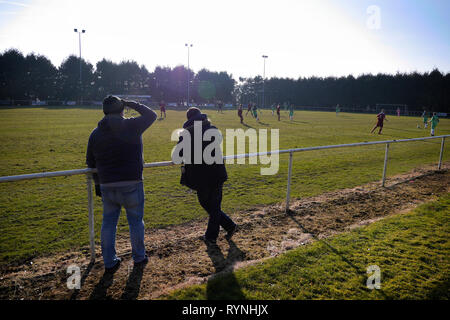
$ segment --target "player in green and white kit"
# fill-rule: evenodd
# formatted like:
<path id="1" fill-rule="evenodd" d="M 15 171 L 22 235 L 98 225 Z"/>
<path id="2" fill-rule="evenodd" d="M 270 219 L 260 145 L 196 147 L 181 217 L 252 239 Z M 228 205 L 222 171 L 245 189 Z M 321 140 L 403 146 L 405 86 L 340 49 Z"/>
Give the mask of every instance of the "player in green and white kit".
<path id="1" fill-rule="evenodd" d="M 291 121 L 293 120 L 294 110 L 294 106 L 292 103 L 289 108 L 289 117 Z"/>
<path id="2" fill-rule="evenodd" d="M 252 109 L 252 112 L 255 119 L 259 122 L 258 112 L 258 108 L 257 108 L 256 104 L 255 104 Z"/>
<path id="3" fill-rule="evenodd" d="M 434 112 L 432 118 L 427 122 L 431 122 L 431 136 L 434 136 L 435 127 L 436 129 L 438 122 L 439 124 L 439 119 L 436 113 L 437 112 Z"/>
<path id="4" fill-rule="evenodd" d="M 422 114 L 424 126 L 424 128 L 427 128 L 428 124 L 428 117 L 426 111 L 424 110 L 423 114 Z"/>

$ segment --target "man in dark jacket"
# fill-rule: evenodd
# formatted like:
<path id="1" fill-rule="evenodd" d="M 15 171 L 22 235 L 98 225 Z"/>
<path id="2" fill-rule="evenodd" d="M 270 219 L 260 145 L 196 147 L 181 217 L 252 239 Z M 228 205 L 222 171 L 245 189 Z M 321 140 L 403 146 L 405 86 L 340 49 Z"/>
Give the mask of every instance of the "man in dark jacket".
<path id="1" fill-rule="evenodd" d="M 103 102 L 103 110 L 105 117 L 98 123 L 98 127 L 94 129 L 90 136 L 87 149 L 86 161 L 88 168 L 96 168 L 98 172 L 94 176 L 96 187 L 96 194 L 102 197 L 103 207 L 103 217 L 101 233 L 101 247 L 106 271 L 113 271 L 119 267 L 121 260 L 116 256 L 115 243 L 116 230 L 121 208 L 125 208 L 129 225 L 133 259 L 136 264 L 145 264 L 148 260 L 145 251 L 143 213 L 144 209 L 143 170 L 143 156 L 142 133 L 157 119 L 157 114 L 148 107 L 133 101 L 126 101 L 114 96 L 107 96 Z M 125 107 L 136 110 L 140 115 L 140 117 L 127 119 L 123 117 L 123 111 Z"/>
<path id="2" fill-rule="evenodd" d="M 183 158 L 184 165 L 182 169 L 184 172 L 182 176 L 181 183 L 196 191 L 200 205 L 206 210 L 209 215 L 209 219 L 207 229 L 203 239 L 207 245 L 214 245 L 218 236 L 221 225 L 227 232 L 226 239 L 229 240 L 236 231 L 237 226 L 221 209 L 223 183 L 228 179 L 220 148 L 214 149 L 221 153 L 217 156 L 221 159 L 220 163 L 215 162 L 211 164 L 206 164 L 203 156 L 203 152 L 207 146 L 215 141 L 213 137 L 211 141 L 201 141 L 202 145 L 196 150 L 201 153 L 201 163 L 196 163 L 195 159 L 196 143 L 201 143 L 194 138 L 195 125 L 201 126 L 201 135 L 203 136 L 207 130 L 217 130 L 209 121 L 206 114 L 202 114 L 198 108 L 192 107 L 187 110 L 187 120 L 183 125 L 183 127 L 191 137 L 190 142 L 191 158 L 190 160 Z M 182 135 L 178 143 L 184 140 Z M 183 150 L 179 153 L 183 156 Z M 214 150 L 212 156 L 215 157 Z"/>

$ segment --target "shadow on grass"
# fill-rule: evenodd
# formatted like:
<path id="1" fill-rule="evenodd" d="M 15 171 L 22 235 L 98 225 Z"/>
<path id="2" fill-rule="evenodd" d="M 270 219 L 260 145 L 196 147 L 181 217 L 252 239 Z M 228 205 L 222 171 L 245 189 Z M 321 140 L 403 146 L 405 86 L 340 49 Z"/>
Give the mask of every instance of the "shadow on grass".
<path id="1" fill-rule="evenodd" d="M 281 120 L 281 122 L 288 123 L 298 123 L 309 124 L 309 122 L 302 121 L 296 120 Z"/>
<path id="2" fill-rule="evenodd" d="M 134 266 L 132 271 L 128 278 L 124 291 L 121 297 L 121 299 L 126 300 L 133 300 L 137 299 L 138 296 L 140 291 L 140 287 L 143 275 L 143 272 L 145 268 L 145 265 L 136 265 L 138 266 Z"/>
<path id="3" fill-rule="evenodd" d="M 450 294 L 449 290 L 450 286 L 450 279 L 446 278 L 443 282 L 439 283 L 426 295 L 425 299 L 436 300 L 441 300 L 448 299 L 450 298 Z"/>
<path id="4" fill-rule="evenodd" d="M 335 248 L 324 239 L 319 239 L 317 235 L 312 232 L 308 230 L 299 222 L 295 218 L 292 211 L 289 211 L 287 216 L 301 228 L 303 232 L 311 234 L 314 239 L 315 240 L 322 243 L 328 247 L 331 251 L 342 259 L 346 263 L 356 271 L 354 272 L 363 278 L 361 282 L 365 287 L 367 278 L 367 274 L 365 270 L 362 270 L 343 255 L 339 250 Z M 376 290 L 384 297 L 384 299 L 391 300 L 394 298 L 389 297 L 381 288 Z"/>
<path id="5" fill-rule="evenodd" d="M 133 300 L 137 299 L 140 291 L 141 283 L 143 277 L 143 273 L 146 265 L 139 264 L 134 266 L 127 280 L 126 286 L 120 298 L 120 299 L 125 300 Z M 104 272 L 102 277 L 97 284 L 89 297 L 90 300 L 101 300 L 108 299 L 111 298 L 107 296 L 107 292 L 108 288 L 112 285 L 115 272 Z M 81 280 L 81 288 L 94 265 L 95 264 L 91 262 L 83 274 Z M 71 300 L 75 300 L 79 294 L 79 290 L 76 290 L 69 299 Z"/>
<path id="6" fill-rule="evenodd" d="M 91 271 L 95 263 L 92 260 L 88 265 L 85 271 L 84 271 L 80 281 L 80 288 L 83 287 L 84 284 L 86 279 Z M 80 290 L 75 290 L 72 295 L 71 294 L 70 300 L 76 300 Z"/>
<path id="7" fill-rule="evenodd" d="M 406 131 L 405 132 L 417 133 L 418 130 L 416 129 L 405 129 L 393 127 L 388 127 L 389 130 Z"/>
<path id="8" fill-rule="evenodd" d="M 93 290 L 90 296 L 89 295 L 89 300 L 104 300 L 108 298 L 107 295 L 107 291 L 109 287 L 113 284 L 114 273 L 109 272 L 105 272 L 102 277 Z"/>
<path id="9" fill-rule="evenodd" d="M 215 274 L 222 272 L 225 274 L 214 276 L 208 281 L 206 291 L 206 296 L 208 300 L 217 300 L 230 299 L 243 300 L 245 297 L 237 280 L 233 272 L 226 272 L 227 268 L 231 271 L 234 264 L 245 259 L 245 253 L 237 247 L 235 243 L 230 240 L 229 243 L 230 246 L 228 251 L 227 258 L 225 258 L 220 248 L 216 245 L 207 245 L 207 253 L 211 260 L 215 269 Z"/>

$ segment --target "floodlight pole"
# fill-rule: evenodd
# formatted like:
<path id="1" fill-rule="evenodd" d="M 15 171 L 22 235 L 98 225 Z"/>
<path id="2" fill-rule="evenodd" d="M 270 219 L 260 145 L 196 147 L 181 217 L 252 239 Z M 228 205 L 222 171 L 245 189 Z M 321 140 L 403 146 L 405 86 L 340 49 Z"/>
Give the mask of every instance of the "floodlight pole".
<path id="1" fill-rule="evenodd" d="M 263 61 L 264 61 L 263 78 L 263 97 L 262 101 L 263 99 L 262 107 L 264 110 L 265 106 L 265 62 L 267 57 L 268 59 L 268 56 L 266 55 L 262 55 Z"/>
<path id="2" fill-rule="evenodd" d="M 80 62 L 79 66 L 80 72 L 80 80 L 79 78 L 80 86 L 80 104 L 84 103 L 83 102 L 83 98 L 82 93 L 83 93 L 82 86 L 82 66 L 81 43 L 81 34 L 86 32 L 87 31 L 83 29 L 80 31 L 76 28 L 75 27 L 74 32 L 78 33 L 79 37 L 79 58 Z"/>
<path id="3" fill-rule="evenodd" d="M 188 51 L 188 71 L 187 69 L 188 74 L 187 91 L 187 106 L 189 109 L 190 97 L 190 67 L 189 63 L 190 57 L 190 47 L 194 46 L 192 45 L 194 44 L 190 44 L 186 43 L 185 46 L 187 47 Z"/>

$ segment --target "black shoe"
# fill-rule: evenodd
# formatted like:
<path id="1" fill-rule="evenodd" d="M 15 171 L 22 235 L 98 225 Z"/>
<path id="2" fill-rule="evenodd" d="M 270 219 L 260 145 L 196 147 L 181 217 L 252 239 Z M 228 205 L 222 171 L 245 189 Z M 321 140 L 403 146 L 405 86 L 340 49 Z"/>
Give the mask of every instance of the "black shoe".
<path id="1" fill-rule="evenodd" d="M 235 224 L 234 228 L 225 235 L 225 237 L 227 241 L 231 240 L 232 236 L 238 231 L 238 226 L 239 225 Z"/>
<path id="2" fill-rule="evenodd" d="M 205 237 L 207 236 L 201 236 L 200 239 L 201 240 L 208 246 L 217 246 L 216 240 L 214 239 L 210 239 Z"/>
<path id="3" fill-rule="evenodd" d="M 145 266 L 148 262 L 149 260 L 147 254 L 144 259 L 142 261 L 138 262 L 134 262 L 134 267 L 138 267 Z"/>
<path id="4" fill-rule="evenodd" d="M 119 257 L 118 260 L 116 264 L 112 267 L 108 268 L 105 267 L 105 273 L 115 273 L 119 268 L 121 263 L 121 259 Z"/>

